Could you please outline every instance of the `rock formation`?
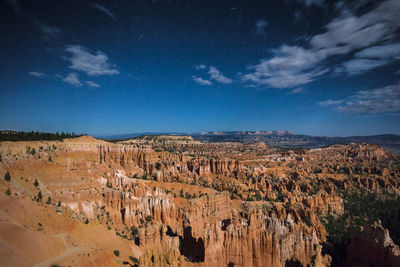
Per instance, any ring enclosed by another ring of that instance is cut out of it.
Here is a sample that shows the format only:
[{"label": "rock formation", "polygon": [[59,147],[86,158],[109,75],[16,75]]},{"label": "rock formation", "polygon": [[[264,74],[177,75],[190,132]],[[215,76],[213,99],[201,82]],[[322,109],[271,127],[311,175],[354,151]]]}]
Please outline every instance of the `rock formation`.
[{"label": "rock formation", "polygon": [[391,267],[400,266],[400,250],[390,237],[388,229],[383,228],[379,220],[374,225],[365,227],[353,236],[352,241],[347,250],[348,256],[346,264],[348,266],[386,266]]},{"label": "rock formation", "polygon": [[[42,251],[42,256],[17,259],[10,254],[1,264],[31,264],[53,259],[52,263],[65,265],[79,263],[89,265],[104,261],[111,265],[125,264],[147,266],[330,266],[331,256],[321,252],[329,234],[325,228],[327,216],[341,217],[345,210],[344,193],[365,191],[386,196],[399,196],[399,157],[376,146],[365,144],[336,145],[318,149],[279,150],[260,143],[249,144],[237,143],[201,143],[186,137],[143,137],[114,144],[86,136],[62,141],[0,142],[0,174],[11,173],[11,182],[2,180],[0,185],[2,193],[10,189],[10,194],[1,194],[0,224],[7,225],[7,220],[23,226],[29,214],[9,215],[6,210],[9,202],[18,203],[16,209],[38,209],[41,216],[60,216],[66,221],[72,221],[81,227],[92,227],[105,236],[113,235],[121,243],[113,243],[114,249],[106,243],[79,240],[70,227],[53,225],[47,230],[41,231],[38,240],[51,240],[59,250],[51,252]],[[376,255],[376,262],[385,258],[388,264],[396,263],[397,250],[384,238],[376,244],[368,239],[371,233],[377,238],[379,227],[354,236],[353,243],[365,242]],[[55,257],[74,243],[78,247],[85,247],[85,255],[90,254],[90,259],[83,260],[83,252],[64,258]],[[1,251],[16,251],[16,245],[8,239],[2,241]],[[51,237],[66,233],[71,243],[65,246]],[[357,244],[348,248],[353,257],[348,259],[348,264],[357,263]],[[36,222],[25,226],[32,232],[37,230]],[[97,238],[92,230],[86,230],[92,241]]]}]

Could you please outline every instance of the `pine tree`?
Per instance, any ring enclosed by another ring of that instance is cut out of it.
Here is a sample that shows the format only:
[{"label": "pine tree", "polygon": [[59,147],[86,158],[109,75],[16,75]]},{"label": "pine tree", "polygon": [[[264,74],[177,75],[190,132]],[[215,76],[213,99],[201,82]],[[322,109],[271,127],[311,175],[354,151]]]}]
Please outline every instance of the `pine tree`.
[{"label": "pine tree", "polygon": [[9,172],[7,171],[4,176],[4,178],[8,183],[11,179],[11,176]]}]

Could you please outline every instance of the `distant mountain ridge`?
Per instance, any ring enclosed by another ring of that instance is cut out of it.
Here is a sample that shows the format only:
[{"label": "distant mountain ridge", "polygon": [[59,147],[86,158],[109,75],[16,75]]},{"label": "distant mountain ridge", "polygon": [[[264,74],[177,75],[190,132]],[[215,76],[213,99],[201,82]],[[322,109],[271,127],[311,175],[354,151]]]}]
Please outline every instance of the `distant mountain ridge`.
[{"label": "distant mountain ridge", "polygon": [[168,133],[155,132],[126,134],[122,135],[107,136],[102,138],[107,140],[118,139],[120,140],[134,138],[139,136],[154,135],[172,135],[191,136],[194,140],[204,142],[244,142],[248,143],[257,142],[263,142],[268,145],[273,146],[299,147],[310,148],[320,147],[340,143],[368,143],[378,145],[395,153],[400,153],[400,135],[390,134],[386,134],[366,136],[332,137],[320,136],[315,136],[298,134],[288,131],[207,131],[209,132],[188,133],[166,132]]},{"label": "distant mountain ridge", "polygon": [[211,133],[205,134],[194,134],[190,135],[197,141],[208,142],[263,142],[268,145],[273,146],[282,146],[297,147],[312,148],[341,143],[368,143],[378,145],[395,153],[400,153],[400,135],[388,134],[365,136],[334,137],[318,136],[314,136],[297,134],[287,131],[269,131],[265,132],[227,132],[215,134]]}]

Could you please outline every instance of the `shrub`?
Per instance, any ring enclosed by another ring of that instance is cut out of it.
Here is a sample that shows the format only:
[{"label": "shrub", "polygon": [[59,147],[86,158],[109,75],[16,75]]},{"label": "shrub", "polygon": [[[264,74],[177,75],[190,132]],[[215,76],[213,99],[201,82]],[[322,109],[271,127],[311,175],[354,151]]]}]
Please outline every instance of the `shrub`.
[{"label": "shrub", "polygon": [[134,226],[133,225],[130,229],[132,238],[135,238],[138,234],[138,228]]},{"label": "shrub", "polygon": [[255,196],[256,201],[261,201],[262,199],[262,197],[259,191],[257,190],[256,189]]},{"label": "shrub", "polygon": [[157,162],[155,166],[155,167],[157,170],[161,170],[162,166],[160,162]]},{"label": "shrub", "polygon": [[10,188],[8,188],[6,192],[5,192],[7,196],[10,196],[11,194]]},{"label": "shrub", "polygon": [[147,221],[145,222],[151,222],[153,219],[153,217],[149,215],[150,216],[146,216],[145,220]]},{"label": "shrub", "polygon": [[11,176],[9,172],[7,171],[4,176],[4,178],[8,183],[11,179]]},{"label": "shrub", "polygon": [[130,261],[137,264],[139,263],[139,260],[136,258],[132,256],[129,256]]},{"label": "shrub", "polygon": [[87,218],[84,223],[87,224],[89,223],[89,220]]},{"label": "shrub", "polygon": [[40,202],[42,201],[42,193],[40,190],[37,196],[37,201]]},{"label": "shrub", "polygon": [[37,179],[35,179],[34,186],[37,187],[39,186],[39,181],[38,183]]},{"label": "shrub", "polygon": [[47,202],[45,203],[50,204],[51,204],[51,197],[49,195]]},{"label": "shrub", "polygon": [[304,216],[304,218],[302,218],[303,222],[309,227],[311,227],[312,226],[310,217],[311,216],[308,215]]},{"label": "shrub", "polygon": [[114,250],[113,252],[116,257],[119,257],[120,253],[119,254],[119,250]]}]

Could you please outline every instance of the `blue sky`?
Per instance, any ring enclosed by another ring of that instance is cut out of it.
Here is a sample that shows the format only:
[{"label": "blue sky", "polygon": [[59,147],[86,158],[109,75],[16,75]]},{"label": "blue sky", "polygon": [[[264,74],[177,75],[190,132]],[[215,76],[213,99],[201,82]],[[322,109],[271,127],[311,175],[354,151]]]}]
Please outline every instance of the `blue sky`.
[{"label": "blue sky", "polygon": [[2,40],[0,58],[0,128],[15,130],[62,131],[102,135],[141,132],[193,132],[219,130],[289,130],[296,133],[333,136],[364,135],[387,133],[400,134],[400,16],[400,1],[392,0],[370,2],[361,0],[353,1],[304,0],[290,1],[93,1],[35,1],[1,0],[0,7]]}]

